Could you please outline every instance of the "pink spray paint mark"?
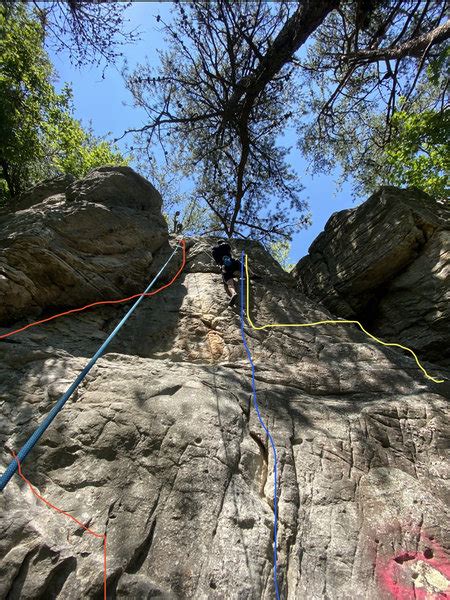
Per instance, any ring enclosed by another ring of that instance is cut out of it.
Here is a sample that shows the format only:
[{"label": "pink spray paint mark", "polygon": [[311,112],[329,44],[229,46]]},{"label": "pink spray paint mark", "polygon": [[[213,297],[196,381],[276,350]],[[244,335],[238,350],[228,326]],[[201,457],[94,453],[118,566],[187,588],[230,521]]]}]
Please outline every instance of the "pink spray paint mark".
[{"label": "pink spray paint mark", "polygon": [[[424,547],[419,551],[404,551],[387,559],[379,561],[376,568],[379,580],[383,588],[388,592],[394,600],[439,600],[450,599],[450,562],[446,553],[442,547],[433,540],[421,532],[418,547]],[[424,578],[424,571],[428,572],[428,578]]]}]

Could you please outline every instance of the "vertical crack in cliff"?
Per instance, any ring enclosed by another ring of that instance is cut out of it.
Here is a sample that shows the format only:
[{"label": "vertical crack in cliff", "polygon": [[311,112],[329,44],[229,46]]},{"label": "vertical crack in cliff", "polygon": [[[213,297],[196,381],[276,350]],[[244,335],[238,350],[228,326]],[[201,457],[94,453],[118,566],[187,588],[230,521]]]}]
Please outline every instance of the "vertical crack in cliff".
[{"label": "vertical crack in cliff", "polygon": [[258,447],[260,454],[260,461],[261,471],[259,485],[259,493],[261,497],[265,498],[267,502],[271,507],[273,511],[273,505],[265,495],[265,486],[267,481],[268,475],[268,450],[266,446],[262,442],[257,434],[249,430],[249,434],[251,438],[255,441]]},{"label": "vertical crack in cliff", "polygon": [[[117,587],[121,578],[124,573],[129,574],[136,574],[142,567],[149,554],[153,542],[157,519],[153,516],[158,506],[161,491],[160,489],[147,518],[146,527],[150,522],[149,530],[140,544],[135,548],[132,556],[124,567],[120,567],[116,569],[108,576],[107,587],[112,599],[116,597],[116,593]],[[116,516],[113,512],[117,499],[111,505],[108,514],[108,520]],[[121,506],[121,500],[119,500],[119,510]]]},{"label": "vertical crack in cliff", "polygon": [[[39,597],[44,598],[58,598],[60,593],[62,592],[65,584],[70,575],[76,572],[77,565],[77,561],[75,557],[71,556],[62,559],[61,562],[57,562],[53,570],[51,570],[44,588],[39,592]],[[59,553],[52,553],[52,558],[59,557]]]},{"label": "vertical crack in cliff", "polygon": [[40,547],[36,547],[31,550],[25,555],[15,576],[5,597],[5,600],[15,600],[21,596],[21,592],[24,584],[27,577],[30,563],[32,558],[38,554]]},{"label": "vertical crack in cliff", "polygon": [[[242,455],[241,447],[246,429],[245,425],[248,421],[249,416],[242,406],[238,395],[230,391],[229,387],[223,387],[219,385],[217,380],[218,366],[213,364],[210,372],[212,379],[212,383],[202,378],[201,383],[211,390],[215,396],[218,424],[221,435],[223,448],[225,455],[225,462],[220,461],[227,466],[226,477],[216,513],[215,522],[210,542],[211,549],[214,547],[214,542],[217,532],[226,500],[230,490],[231,490],[235,514],[237,520],[239,513],[239,502],[236,492],[235,476],[239,473],[239,467]],[[220,392],[221,392],[233,397],[240,410],[239,417],[238,431],[240,432],[240,438],[237,445],[238,451],[234,456],[229,453],[228,445],[230,440],[226,433],[230,433],[226,428],[222,417],[220,405]],[[210,588],[215,589],[215,583],[205,571],[209,563],[208,559],[204,559],[201,563],[196,580],[194,598],[198,595],[199,586],[203,575],[208,579]],[[240,541],[244,550],[247,566],[249,563],[249,559],[244,539],[241,534]],[[252,576],[250,570],[248,575]]]},{"label": "vertical crack in cliff", "polygon": [[43,583],[34,591],[36,595],[32,596],[38,598],[57,598],[62,591],[65,584],[70,575],[76,571],[77,559],[73,556],[60,557],[60,552],[52,549],[46,546],[39,546],[34,548],[26,554],[11,584],[10,588],[4,597],[7,600],[16,600],[22,597],[30,597],[30,591],[24,591],[24,587],[30,575],[30,567],[39,563],[44,562],[49,564],[48,573]]},{"label": "vertical crack in cliff", "polygon": [[[294,506],[292,527],[290,527],[290,535],[287,536],[286,541],[286,556],[285,579],[285,597],[289,598],[289,570],[290,566],[291,552],[295,552],[299,531],[298,525],[299,521],[300,501],[300,483],[297,470],[294,439],[294,434],[291,434],[289,441],[289,447],[295,484],[292,488],[298,490],[294,500]],[[298,580],[301,580],[301,566],[303,551],[301,547],[298,550]],[[294,424],[292,424],[293,429],[294,431]]]},{"label": "vertical crack in cliff", "polygon": [[142,542],[135,550],[125,570],[126,573],[131,574],[136,574],[141,568],[149,554],[152,545],[157,521],[156,516],[151,522],[149,530],[147,534]]}]

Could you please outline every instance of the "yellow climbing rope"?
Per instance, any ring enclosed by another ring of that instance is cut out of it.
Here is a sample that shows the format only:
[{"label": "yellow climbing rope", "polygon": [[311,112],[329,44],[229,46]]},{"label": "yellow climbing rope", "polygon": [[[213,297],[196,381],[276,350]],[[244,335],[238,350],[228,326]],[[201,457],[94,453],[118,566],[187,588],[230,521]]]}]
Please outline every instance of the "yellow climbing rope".
[{"label": "yellow climbing rope", "polygon": [[255,330],[263,330],[271,328],[286,327],[309,327],[326,324],[355,324],[369,337],[378,343],[384,346],[400,348],[410,353],[414,358],[418,366],[427,378],[436,383],[444,383],[445,380],[436,378],[430,375],[422,365],[414,351],[407,347],[397,343],[385,342],[368,332],[358,320],[325,320],[308,323],[273,323],[260,326],[255,325],[252,320],[250,314],[250,290],[248,264],[248,258],[245,254],[246,286],[246,313],[247,319],[251,327]]}]

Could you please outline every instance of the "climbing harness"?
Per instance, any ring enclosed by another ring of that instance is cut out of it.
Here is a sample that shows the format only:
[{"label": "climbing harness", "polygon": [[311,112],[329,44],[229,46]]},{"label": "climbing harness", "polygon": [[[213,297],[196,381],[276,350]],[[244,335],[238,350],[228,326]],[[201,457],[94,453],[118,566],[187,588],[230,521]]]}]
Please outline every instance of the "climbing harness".
[{"label": "climbing harness", "polygon": [[[62,409],[67,401],[83,380],[106,349],[109,344],[141,302],[146,295],[163,272],[179,248],[181,247],[183,252],[183,268],[185,263],[185,241],[181,240],[176,246],[173,252],[142,294],[128,311],[88,363],[63,395],[53,407],[47,416],[25,443],[18,453],[17,460],[12,460],[3,474],[0,479],[0,491],[2,491],[10,480],[18,468],[18,463],[22,463],[26,457],[52,422],[56,416]],[[181,268],[177,274],[181,273]]]}]

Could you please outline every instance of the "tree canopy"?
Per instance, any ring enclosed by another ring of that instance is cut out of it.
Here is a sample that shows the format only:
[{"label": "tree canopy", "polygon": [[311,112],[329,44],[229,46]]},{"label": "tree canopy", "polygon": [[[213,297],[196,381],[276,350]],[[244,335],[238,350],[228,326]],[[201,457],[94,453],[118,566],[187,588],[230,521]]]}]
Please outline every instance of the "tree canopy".
[{"label": "tree canopy", "polygon": [[[138,136],[138,148],[148,153],[154,144],[159,142],[170,162],[176,154],[176,166],[195,179],[194,196],[213,214],[212,225],[230,235],[253,236],[268,241],[283,237],[287,238],[307,222],[306,205],[301,195],[302,187],[287,158],[287,150],[279,141],[287,127],[297,126],[299,149],[310,157],[315,171],[329,169],[339,162],[346,176],[351,175],[362,181],[371,164],[381,160],[392,178],[412,179],[399,174],[393,145],[406,143],[401,137],[407,121],[396,115],[403,96],[402,112],[409,116],[430,92],[423,89],[430,65],[441,52],[450,34],[450,27],[446,17],[447,2],[440,0],[326,0],[268,3],[261,1],[234,3],[219,0],[215,2],[174,2],[173,19],[168,23],[160,22],[167,37],[168,49],[160,53],[160,67],[155,69],[144,64],[125,76],[136,103],[149,117],[145,126],[128,130]],[[446,87],[443,76],[434,87],[430,109],[441,113]]]},{"label": "tree canopy", "polygon": [[422,112],[409,114],[403,111],[397,111],[392,118],[393,133],[390,141],[385,147],[386,162],[390,171],[389,176],[391,181],[399,185],[415,186],[422,189],[437,199],[445,200],[449,197],[450,149],[449,145],[450,133],[450,115],[448,111],[426,110]]},{"label": "tree canopy", "polygon": [[[408,123],[416,123],[422,111],[435,112],[433,123],[445,122],[445,100],[448,88],[448,38],[450,34],[450,25],[446,17],[448,2],[440,0],[429,0],[423,2],[412,0],[384,0],[359,3],[364,12],[353,10],[352,3],[342,2],[315,35],[304,60],[298,64],[307,92],[302,104],[306,117],[297,119],[298,143],[300,150],[311,158],[313,172],[333,169],[337,162],[342,166],[343,180],[353,177],[356,181],[356,191],[360,193],[370,192],[381,183],[407,183],[412,181],[409,174],[411,165],[402,162],[406,145],[412,151],[411,139],[407,139]],[[416,156],[414,164],[431,167],[433,161]],[[435,190],[424,181],[421,187],[427,191]],[[416,177],[415,184],[423,182]],[[439,163],[434,162],[434,171]]]},{"label": "tree canopy", "polygon": [[[251,234],[258,237],[289,236],[307,221],[305,202],[300,198],[301,185],[286,159],[287,149],[277,143],[277,138],[283,131],[285,122],[291,115],[289,108],[295,96],[295,87],[289,80],[290,67],[279,77],[273,71],[273,60],[281,68],[288,60],[283,45],[272,47],[275,33],[281,30],[289,45],[299,45],[308,34],[308,28],[304,29],[290,3],[282,2],[276,10],[268,3],[197,2],[188,4],[176,3],[174,21],[164,26],[170,49],[160,53],[161,67],[155,72],[147,66],[142,66],[128,77],[128,84],[138,105],[146,109],[150,123],[140,130],[143,135],[141,142],[143,150],[156,139],[163,147],[168,156],[177,155],[177,164],[196,179],[194,194],[212,213],[211,228],[216,227],[230,236]],[[258,89],[251,83],[261,62],[261,55],[272,51],[272,61],[264,70],[260,68]],[[326,10],[300,10],[307,25],[312,14],[316,20],[325,17]],[[290,209],[298,215],[293,221]]]},{"label": "tree canopy", "polygon": [[127,31],[125,13],[132,2],[71,0],[47,0],[43,2],[33,0],[27,3],[32,5],[41,24],[45,35],[49,43],[59,51],[66,51],[69,58],[74,65],[78,67],[91,63],[99,65],[103,61],[106,65],[115,63],[122,55],[121,49],[125,45],[134,42],[140,34],[136,31]]},{"label": "tree canopy", "polygon": [[64,86],[59,94],[54,88],[55,76],[53,67],[43,47],[44,35],[41,24],[33,16],[25,5],[17,4],[10,6],[0,3],[0,52],[2,59],[0,66],[0,183],[0,195],[4,202],[18,195],[26,188],[40,179],[61,173],[71,173],[76,176],[82,176],[96,166],[107,164],[124,164],[125,158],[109,143],[94,136],[92,131],[84,129],[79,121],[72,116],[70,87]]},{"label": "tree canopy", "polygon": [[[170,190],[173,175],[189,177],[194,185],[188,199],[171,192],[169,221],[177,213],[192,230],[255,237],[269,244],[290,237],[309,221],[302,183],[282,142],[283,133],[296,127],[299,152],[310,158],[313,173],[341,166],[343,178],[353,177],[360,192],[367,193],[380,183],[413,184],[441,198],[446,194],[448,107],[448,0],[324,0],[268,3],[263,1],[173,2],[172,18],[166,23],[156,17],[166,36],[168,47],[160,52],[160,65],[156,69],[144,63],[124,76],[136,104],[147,112],[147,123],[124,132],[134,134],[141,165],[147,160],[152,161],[154,145],[159,144],[167,157],[160,181]],[[120,45],[134,40],[137,33],[125,31],[125,8],[131,3],[50,0],[46,2],[0,2],[0,95],[0,132],[3,142],[0,154],[0,180],[8,195],[15,195],[38,178],[68,170],[79,176],[100,163],[122,164],[125,159],[111,143],[97,138],[72,117],[70,88],[56,92],[54,72],[43,46],[45,35],[48,43],[67,49],[74,65],[105,61],[112,64],[120,55]]]},{"label": "tree canopy", "polygon": [[125,165],[129,164],[129,158],[123,156],[119,149],[109,142],[96,136],[90,128],[84,128],[79,120],[73,118],[69,112],[63,112],[55,125],[47,124],[45,131],[45,142],[50,163],[48,175],[56,173],[69,173],[80,179],[96,167],[107,165]]},{"label": "tree canopy", "polygon": [[37,22],[30,18],[25,7],[19,5],[13,8],[0,3],[0,54],[2,58],[0,66],[0,137],[2,141],[0,151],[0,165],[2,169],[2,177],[10,194],[14,196],[20,192],[25,182],[32,179],[35,165],[46,158],[43,142],[43,129],[46,123],[55,122],[68,103],[68,92],[67,88],[60,94],[56,93],[51,82],[53,73],[51,64],[42,48],[43,40],[42,29]]}]

